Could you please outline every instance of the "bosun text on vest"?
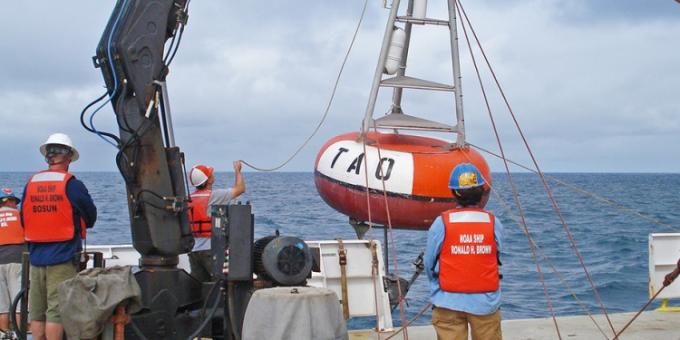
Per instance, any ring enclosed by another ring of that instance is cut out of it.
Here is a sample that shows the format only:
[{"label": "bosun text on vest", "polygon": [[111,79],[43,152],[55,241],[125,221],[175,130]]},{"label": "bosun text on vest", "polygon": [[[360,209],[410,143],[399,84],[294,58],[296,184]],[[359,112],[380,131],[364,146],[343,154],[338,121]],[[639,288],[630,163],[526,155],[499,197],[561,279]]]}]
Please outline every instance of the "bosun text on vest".
[{"label": "bosun text on vest", "polygon": [[[66,188],[68,181],[74,176],[66,172],[46,170],[33,175],[27,184],[24,203],[22,208],[26,241],[40,243],[68,241],[75,237],[75,229],[72,206],[66,194]],[[85,239],[85,224],[81,218],[80,223],[81,238]]]},{"label": "bosun text on vest", "polygon": [[447,211],[441,214],[445,227],[445,236],[440,253],[440,266],[439,279],[441,289],[448,292],[471,293],[481,293],[497,291],[499,287],[499,277],[497,257],[497,247],[494,235],[494,225],[495,219],[494,215],[481,209],[473,208],[462,208]]}]

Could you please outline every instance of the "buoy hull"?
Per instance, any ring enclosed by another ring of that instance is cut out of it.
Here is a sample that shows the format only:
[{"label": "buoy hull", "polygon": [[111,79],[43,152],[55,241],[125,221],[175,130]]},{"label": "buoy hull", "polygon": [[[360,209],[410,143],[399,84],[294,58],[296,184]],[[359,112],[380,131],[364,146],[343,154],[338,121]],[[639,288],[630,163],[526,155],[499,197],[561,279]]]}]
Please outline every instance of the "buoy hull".
[{"label": "buoy hull", "polygon": [[449,176],[453,168],[460,163],[474,163],[489,183],[491,179],[487,163],[479,153],[468,148],[455,150],[447,141],[425,137],[398,134],[373,132],[368,134],[367,144],[358,141],[359,133],[347,133],[331,139],[322,148],[317,156],[315,168],[315,184],[320,195],[329,206],[346,215],[359,221],[383,225],[391,224],[393,228],[418,229],[426,230],[440,213],[455,206],[455,202],[448,187]]}]

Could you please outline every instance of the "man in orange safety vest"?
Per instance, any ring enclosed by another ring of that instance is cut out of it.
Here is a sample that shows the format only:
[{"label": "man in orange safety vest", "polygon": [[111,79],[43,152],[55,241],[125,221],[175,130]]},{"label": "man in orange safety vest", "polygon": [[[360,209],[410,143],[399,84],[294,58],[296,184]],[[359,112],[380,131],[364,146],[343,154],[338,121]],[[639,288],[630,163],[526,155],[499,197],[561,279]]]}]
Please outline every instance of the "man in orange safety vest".
[{"label": "man in orange safety vest", "polygon": [[[21,270],[22,254],[26,249],[24,242],[24,231],[21,223],[19,211],[17,207],[21,200],[15,196],[11,189],[7,188],[3,188],[0,192],[0,339],[9,338],[13,338],[14,336],[10,327],[9,316],[10,308],[12,301],[17,295],[21,288]],[[18,314],[16,320],[19,320]]]},{"label": "man in orange safety vest", "polygon": [[425,258],[426,271],[430,281],[431,297],[433,305],[432,320],[438,339],[468,339],[468,324],[473,340],[493,340],[502,338],[501,332],[499,255],[502,241],[502,224],[493,214],[482,208],[482,199],[488,192],[488,187],[480,172],[473,164],[463,163],[454,168],[451,175],[449,185],[457,204],[456,208],[443,212],[432,224],[429,230]]},{"label": "man in orange safety vest", "polygon": [[49,168],[31,176],[25,188],[22,201],[21,216],[24,228],[25,238],[28,243],[30,261],[29,318],[31,322],[32,338],[36,340],[62,340],[63,332],[57,289],[59,284],[73,277],[77,274],[82,244],[86,229],[93,227],[96,220],[97,210],[85,185],[69,172],[69,165],[80,157],[69,136],[62,133],[56,133],[49,136],[45,143],[41,145],[40,150]]},{"label": "man in orange safety vest", "polygon": [[224,205],[228,204],[235,198],[245,192],[245,184],[241,170],[241,161],[233,161],[235,180],[233,187],[225,189],[217,188],[213,188],[215,181],[214,170],[212,167],[204,165],[195,165],[190,171],[188,175],[190,183],[197,189],[190,194],[191,200],[190,215],[189,215],[192,232],[195,239],[195,243],[192,252],[189,253],[191,275],[198,280],[202,282],[207,282],[211,280],[211,274],[213,261],[211,250],[211,214],[210,210],[212,205]]}]

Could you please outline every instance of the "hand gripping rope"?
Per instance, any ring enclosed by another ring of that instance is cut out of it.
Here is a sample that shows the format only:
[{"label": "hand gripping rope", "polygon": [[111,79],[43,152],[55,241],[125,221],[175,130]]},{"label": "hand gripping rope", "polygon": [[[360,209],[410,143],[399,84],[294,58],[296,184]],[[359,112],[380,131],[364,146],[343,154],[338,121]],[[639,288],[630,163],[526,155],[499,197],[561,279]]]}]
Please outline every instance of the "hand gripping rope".
[{"label": "hand gripping rope", "polygon": [[[666,275],[664,279],[663,285],[655,295],[651,298],[649,300],[636,314],[615,336],[613,340],[617,340],[622,333],[626,330],[645,309],[654,301],[659,294],[677,278],[680,274],[680,260],[679,258],[676,267],[673,271]],[[680,0],[676,0],[676,1],[680,1]]]}]

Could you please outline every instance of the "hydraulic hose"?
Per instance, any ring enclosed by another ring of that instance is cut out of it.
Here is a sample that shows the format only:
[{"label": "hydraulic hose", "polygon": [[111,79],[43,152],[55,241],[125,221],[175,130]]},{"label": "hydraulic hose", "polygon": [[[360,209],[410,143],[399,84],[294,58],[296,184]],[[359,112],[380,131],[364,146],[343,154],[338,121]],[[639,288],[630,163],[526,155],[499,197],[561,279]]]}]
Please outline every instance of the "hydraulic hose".
[{"label": "hydraulic hose", "polygon": [[[203,322],[199,326],[186,340],[191,340],[199,336],[205,327],[211,322],[214,315],[219,305],[220,299],[221,294],[218,293],[214,299],[214,303],[209,312],[204,318]],[[222,284],[222,280],[218,280],[214,285],[208,295],[209,297],[215,288]],[[205,309],[202,308],[201,315]],[[202,306],[206,308],[206,305]],[[206,297],[206,302],[208,299]]]},{"label": "hydraulic hose", "polygon": [[[219,305],[220,299],[220,294],[217,294],[214,300],[212,307],[199,326],[186,340],[192,340],[199,336],[200,334],[212,319]],[[133,320],[130,324],[130,326],[135,335],[142,340],[150,340],[143,333],[139,328]],[[220,284],[222,282],[221,280],[215,283],[215,284],[208,294],[206,302],[210,299],[208,299]],[[204,304],[199,315],[202,315],[205,311],[206,306],[207,308],[207,303]]]}]

